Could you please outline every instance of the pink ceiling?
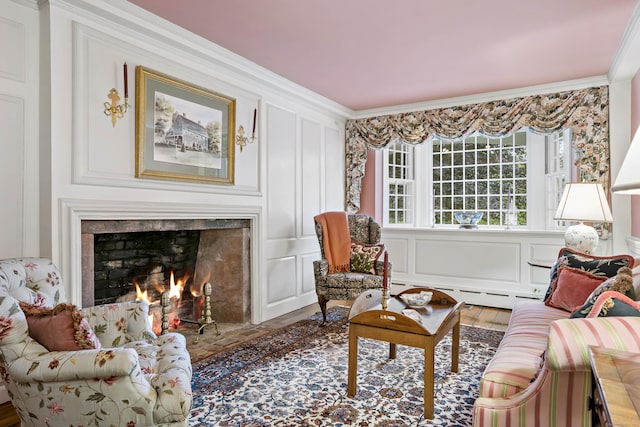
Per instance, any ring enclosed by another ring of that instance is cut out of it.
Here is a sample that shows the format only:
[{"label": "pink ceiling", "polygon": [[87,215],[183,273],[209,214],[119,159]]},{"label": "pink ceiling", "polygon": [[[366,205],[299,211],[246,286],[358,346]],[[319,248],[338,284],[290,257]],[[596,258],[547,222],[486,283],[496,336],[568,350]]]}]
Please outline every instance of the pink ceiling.
[{"label": "pink ceiling", "polygon": [[128,0],[158,15],[307,88],[354,110],[358,110],[412,103],[603,75],[607,73],[636,4],[634,0],[360,0]]}]

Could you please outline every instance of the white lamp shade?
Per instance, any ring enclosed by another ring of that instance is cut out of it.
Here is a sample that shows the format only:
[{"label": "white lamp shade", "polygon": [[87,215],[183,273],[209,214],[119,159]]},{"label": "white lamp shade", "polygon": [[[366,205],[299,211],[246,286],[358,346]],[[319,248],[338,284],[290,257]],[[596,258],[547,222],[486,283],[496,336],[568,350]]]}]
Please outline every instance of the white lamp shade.
[{"label": "white lamp shade", "polygon": [[554,218],[555,220],[576,221],[612,222],[613,218],[602,185],[598,183],[566,183],[564,191]]},{"label": "white lamp shade", "polygon": [[640,194],[640,127],[636,132],[636,133],[626,154],[619,172],[613,185],[610,191],[622,194]]}]

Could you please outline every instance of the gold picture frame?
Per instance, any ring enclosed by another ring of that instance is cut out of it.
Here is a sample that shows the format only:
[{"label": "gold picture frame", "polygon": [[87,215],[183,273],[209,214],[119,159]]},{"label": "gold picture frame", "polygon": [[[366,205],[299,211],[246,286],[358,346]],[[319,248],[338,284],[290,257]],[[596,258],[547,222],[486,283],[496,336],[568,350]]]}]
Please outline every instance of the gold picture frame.
[{"label": "gold picture frame", "polygon": [[173,78],[141,66],[136,66],[136,153],[135,176],[139,178],[149,178],[223,184],[234,184],[235,100],[212,91]]}]

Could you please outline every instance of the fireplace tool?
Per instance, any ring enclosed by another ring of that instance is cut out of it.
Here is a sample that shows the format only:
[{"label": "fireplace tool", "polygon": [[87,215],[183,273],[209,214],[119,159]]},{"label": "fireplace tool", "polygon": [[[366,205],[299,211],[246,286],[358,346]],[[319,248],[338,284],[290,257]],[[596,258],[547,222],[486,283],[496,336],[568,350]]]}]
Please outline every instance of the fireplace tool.
[{"label": "fireplace tool", "polygon": [[[212,317],[211,304],[212,285],[208,282],[206,282],[203,287],[203,291],[204,299],[202,312],[199,320],[184,319],[180,319],[180,322],[182,322],[199,325],[198,332],[201,336],[204,332],[204,328],[210,325],[215,326],[216,335],[220,335],[217,323]],[[161,333],[162,335],[168,332],[169,326],[169,322],[168,318],[170,301],[169,291],[166,291],[161,294],[161,328]]]}]

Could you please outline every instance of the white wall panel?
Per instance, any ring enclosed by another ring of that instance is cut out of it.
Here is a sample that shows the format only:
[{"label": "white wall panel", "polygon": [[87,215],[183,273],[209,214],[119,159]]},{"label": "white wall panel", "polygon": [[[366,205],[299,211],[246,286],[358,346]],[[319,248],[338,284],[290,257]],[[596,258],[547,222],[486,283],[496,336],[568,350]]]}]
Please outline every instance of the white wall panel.
[{"label": "white wall panel", "polygon": [[325,211],[339,211],[345,209],[345,198],[344,196],[345,182],[344,176],[345,172],[344,162],[345,156],[344,142],[340,139],[340,132],[334,129],[327,128],[325,132],[325,172],[326,176],[325,181]]},{"label": "white wall panel", "polygon": [[409,255],[413,256],[413,252],[410,254],[408,245],[409,241],[405,239],[399,239],[387,237],[380,242],[385,245],[385,249],[389,254],[389,259],[392,264],[392,274],[399,273],[408,273],[410,259]]},{"label": "white wall panel", "polygon": [[21,82],[26,80],[25,72],[26,66],[26,54],[28,53],[26,49],[26,33],[25,24],[0,16],[0,40],[4,40],[0,45],[0,55],[3,59],[0,63],[0,78],[15,80]]},{"label": "white wall panel", "polygon": [[321,151],[322,145],[320,124],[312,121],[303,119],[301,122],[302,144],[301,150],[302,152],[301,170],[302,190],[301,198],[302,202],[301,233],[302,236],[315,236],[315,229],[313,219],[321,210],[321,168],[322,160]]},{"label": "white wall panel", "polygon": [[40,163],[39,116],[39,59],[38,42],[39,37],[38,14],[36,8],[10,1],[1,1],[0,6],[0,87],[0,127],[2,134],[0,141],[0,191],[5,201],[0,208],[0,258],[40,255],[40,215],[42,211],[39,199],[39,183],[40,171],[44,165]]},{"label": "white wall panel", "polygon": [[297,296],[296,283],[296,274],[295,257],[286,257],[267,261],[268,280],[267,301],[267,305],[275,304],[287,299]]},{"label": "white wall panel", "polygon": [[315,293],[315,281],[314,276],[313,261],[320,259],[320,252],[312,254],[304,255],[300,257],[302,265],[302,293]]},{"label": "white wall panel", "polygon": [[[548,285],[549,270],[529,265],[530,260],[554,260],[563,243],[562,232],[513,232],[497,230],[485,231],[476,230],[470,231],[454,229],[397,229],[389,227],[383,230],[382,240],[388,249],[393,263],[392,278],[395,287],[394,293],[413,286],[422,286],[438,288],[451,293],[453,297],[468,303],[510,308],[518,298],[541,298]],[[405,255],[403,247],[408,248]]]},{"label": "white wall panel", "polygon": [[[168,63],[166,58],[152,55],[115,37],[118,33],[105,33],[74,21],[73,26],[74,48],[74,151],[73,181],[77,184],[117,185],[122,187],[175,188],[198,192],[255,192],[259,190],[260,114],[256,118],[256,140],[247,144],[241,152],[234,140],[232,148],[235,154],[234,187],[207,184],[203,185],[185,182],[135,178],[136,130],[136,86],[135,81],[136,69],[139,65],[166,75],[176,80],[234,99],[236,103],[235,130],[241,124],[245,130],[245,136],[251,137],[254,109],[260,113],[259,96],[221,81],[206,74],[190,70],[186,72],[182,64]],[[124,103],[123,65],[126,61],[128,66],[129,88],[129,107],[123,118],[119,119],[114,127],[110,118],[104,114],[104,103],[110,101],[107,96],[110,89],[115,87],[121,98],[119,103]]]},{"label": "white wall panel", "polygon": [[[520,274],[516,268],[504,268],[504,266],[519,266],[520,250],[519,244],[509,243],[488,243],[467,241],[462,244],[460,242],[430,239],[426,240],[419,239],[416,243],[416,273],[437,276],[454,276],[458,278],[469,278],[492,281],[517,283]],[[455,259],[459,261],[456,265],[455,271],[451,269],[450,262]]]},{"label": "white wall panel", "polygon": [[[558,246],[547,244],[530,244],[530,260],[533,264],[544,265],[550,265],[556,260],[558,252]],[[529,279],[532,285],[537,285],[544,288],[548,286],[550,281],[550,268],[532,266],[529,270]]]},{"label": "white wall panel", "polygon": [[296,208],[295,204],[296,186],[295,162],[296,158],[296,114],[273,105],[268,105],[267,110],[267,184],[267,235],[267,239],[290,238],[295,238]]},{"label": "white wall panel", "polygon": [[6,258],[24,255],[22,251],[23,245],[23,218],[24,214],[23,205],[24,178],[23,167],[24,154],[23,150],[25,144],[23,130],[25,125],[24,120],[24,104],[22,99],[0,95],[0,129],[2,129],[2,136],[0,144],[0,186],[3,201],[0,206],[0,258]]}]

